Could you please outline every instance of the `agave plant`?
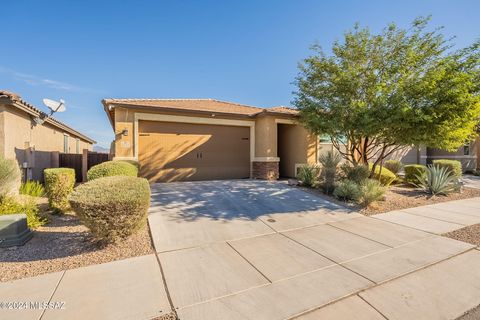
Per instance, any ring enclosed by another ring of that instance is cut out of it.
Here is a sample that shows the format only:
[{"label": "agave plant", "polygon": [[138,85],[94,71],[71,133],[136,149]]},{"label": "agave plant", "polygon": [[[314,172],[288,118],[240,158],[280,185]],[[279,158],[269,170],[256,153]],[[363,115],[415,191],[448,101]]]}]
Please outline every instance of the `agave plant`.
[{"label": "agave plant", "polygon": [[419,182],[415,185],[420,188],[426,192],[433,195],[447,195],[452,192],[458,190],[459,186],[459,182],[457,178],[446,167],[442,167],[433,165],[428,165],[426,171],[425,175],[415,175]]}]

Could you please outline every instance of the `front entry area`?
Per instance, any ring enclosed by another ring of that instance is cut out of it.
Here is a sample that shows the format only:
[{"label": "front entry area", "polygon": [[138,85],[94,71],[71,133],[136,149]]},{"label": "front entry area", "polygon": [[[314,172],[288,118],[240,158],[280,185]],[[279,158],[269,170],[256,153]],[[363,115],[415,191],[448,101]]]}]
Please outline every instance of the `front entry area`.
[{"label": "front entry area", "polygon": [[188,181],[205,180],[250,178],[250,127],[198,124],[151,121],[139,121],[139,135],[138,139],[139,145],[138,157],[140,164],[140,175],[152,182]]}]

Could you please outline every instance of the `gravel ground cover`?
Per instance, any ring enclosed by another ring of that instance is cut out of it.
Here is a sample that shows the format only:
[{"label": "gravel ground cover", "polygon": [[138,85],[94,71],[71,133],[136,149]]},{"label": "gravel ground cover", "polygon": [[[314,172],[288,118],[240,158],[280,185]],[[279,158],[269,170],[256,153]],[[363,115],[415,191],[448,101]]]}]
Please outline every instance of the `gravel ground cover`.
[{"label": "gravel ground cover", "polygon": [[476,225],[467,226],[467,227],[460,229],[444,234],[442,235],[456,240],[457,240],[473,244],[473,245],[480,246],[480,224],[476,224]]},{"label": "gravel ground cover", "polygon": [[141,255],[146,255],[154,252],[147,224],[137,233],[120,243],[104,246],[94,241],[86,227],[82,225],[76,216],[70,213],[63,215],[53,215],[47,214],[49,222],[45,225],[35,230],[33,238],[23,246],[7,248],[0,248],[0,282],[8,281],[53,272],[113,261]]},{"label": "gravel ground cover", "polygon": [[320,189],[315,189],[300,187],[304,191],[312,193],[325,199],[345,206],[353,210],[357,210],[361,213],[368,216],[391,211],[427,205],[449,201],[471,198],[476,197],[480,197],[480,189],[464,187],[461,193],[452,193],[447,196],[436,196],[434,197],[414,188],[403,185],[394,185],[389,187],[389,188],[385,195],[384,201],[377,201],[367,208],[363,208],[354,204],[340,201],[332,196],[325,195]]}]

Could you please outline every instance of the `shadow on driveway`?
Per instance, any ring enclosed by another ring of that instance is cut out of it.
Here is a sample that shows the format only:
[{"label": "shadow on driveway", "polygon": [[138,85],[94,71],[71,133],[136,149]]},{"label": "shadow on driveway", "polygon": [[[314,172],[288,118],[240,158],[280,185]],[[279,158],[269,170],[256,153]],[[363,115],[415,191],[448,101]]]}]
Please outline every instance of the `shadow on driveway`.
[{"label": "shadow on driveway", "polygon": [[273,182],[257,180],[229,180],[221,181],[184,182],[152,184],[152,200],[150,214],[158,213],[169,216],[171,220],[193,221],[202,217],[209,218],[213,220],[223,220],[242,219],[255,220],[260,216],[277,213],[305,212],[321,210],[340,210],[345,211],[345,207],[327,201],[316,196],[288,186],[285,182]]}]

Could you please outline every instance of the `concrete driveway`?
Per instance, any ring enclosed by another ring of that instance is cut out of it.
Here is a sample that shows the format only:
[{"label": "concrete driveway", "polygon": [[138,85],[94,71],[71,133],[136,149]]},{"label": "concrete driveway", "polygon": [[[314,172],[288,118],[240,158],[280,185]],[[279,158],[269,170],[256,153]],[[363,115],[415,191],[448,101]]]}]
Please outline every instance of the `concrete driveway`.
[{"label": "concrete driveway", "polygon": [[[239,180],[161,184],[152,186],[152,205],[148,219],[171,304],[181,320],[200,319],[315,319],[452,319],[480,303],[480,252],[472,245],[439,236],[423,226],[443,220],[447,208],[436,211],[442,213],[438,219],[430,207],[426,215],[399,213],[406,221],[386,215],[375,218],[366,217],[280,182]],[[480,207],[480,199],[473,199],[463,206],[468,212]],[[468,219],[457,210],[454,216],[464,218],[454,227],[459,228],[477,219]],[[411,226],[412,216],[421,219],[423,231]]]},{"label": "concrete driveway", "polygon": [[211,243],[269,234],[281,231],[351,218],[358,215],[347,210],[343,207],[289,186],[282,182],[270,182],[255,180],[233,180],[227,181],[185,182],[152,185],[152,200],[149,218],[154,243],[158,252],[174,250],[205,245]]}]

